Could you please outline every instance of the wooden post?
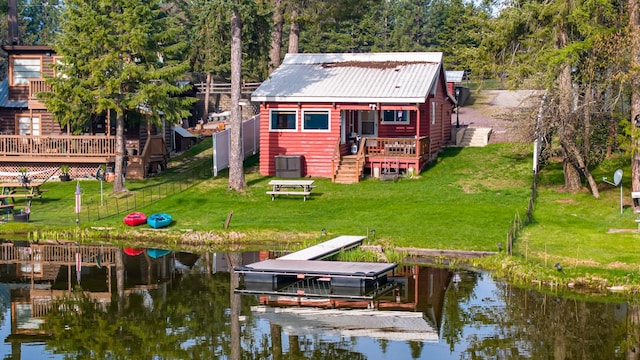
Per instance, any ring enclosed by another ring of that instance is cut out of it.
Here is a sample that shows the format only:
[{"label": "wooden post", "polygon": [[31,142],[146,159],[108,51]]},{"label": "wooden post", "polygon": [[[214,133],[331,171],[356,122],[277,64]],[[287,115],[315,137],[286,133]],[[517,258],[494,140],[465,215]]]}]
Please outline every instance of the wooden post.
[{"label": "wooden post", "polygon": [[227,218],[224,225],[224,229],[228,229],[233,213],[233,211],[230,211],[228,214]]}]

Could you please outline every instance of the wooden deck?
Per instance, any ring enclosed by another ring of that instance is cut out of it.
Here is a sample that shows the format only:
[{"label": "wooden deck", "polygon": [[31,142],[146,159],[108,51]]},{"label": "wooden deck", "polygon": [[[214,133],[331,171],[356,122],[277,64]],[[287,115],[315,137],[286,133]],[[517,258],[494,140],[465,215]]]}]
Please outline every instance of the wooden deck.
[{"label": "wooden deck", "polygon": [[115,156],[115,146],[116,140],[115,136],[99,135],[46,135],[39,136],[17,135],[0,135],[0,161],[23,162],[45,161],[52,162],[84,162],[103,163],[112,161]]}]

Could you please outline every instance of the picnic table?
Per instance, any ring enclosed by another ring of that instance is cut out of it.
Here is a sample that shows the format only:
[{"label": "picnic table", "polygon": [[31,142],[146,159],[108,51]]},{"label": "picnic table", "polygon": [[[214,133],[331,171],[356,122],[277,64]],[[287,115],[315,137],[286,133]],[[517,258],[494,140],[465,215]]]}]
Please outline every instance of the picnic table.
[{"label": "picnic table", "polygon": [[266,191],[267,194],[271,195],[272,201],[275,200],[275,195],[302,195],[305,202],[309,195],[310,196],[312,189],[316,187],[313,184],[315,180],[271,180],[268,184],[272,186],[272,191]]},{"label": "picnic table", "polygon": [[30,207],[32,199],[35,197],[39,197],[42,201],[42,196],[44,192],[40,187],[43,184],[39,183],[23,183],[16,182],[12,183],[0,183],[1,192],[0,195],[0,205],[8,206],[8,199],[11,199],[14,204],[16,199],[21,198],[25,199],[27,203],[27,207]]}]

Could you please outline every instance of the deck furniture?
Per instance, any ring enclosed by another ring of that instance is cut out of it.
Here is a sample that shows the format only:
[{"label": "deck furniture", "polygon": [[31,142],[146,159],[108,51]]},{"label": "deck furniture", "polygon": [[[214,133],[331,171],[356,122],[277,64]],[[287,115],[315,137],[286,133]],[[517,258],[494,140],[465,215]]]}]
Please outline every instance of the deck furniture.
[{"label": "deck furniture", "polygon": [[309,195],[310,196],[312,189],[316,187],[313,186],[314,180],[271,180],[268,184],[272,186],[272,191],[265,192],[272,197],[272,201],[275,200],[275,195],[302,195],[305,202]]}]

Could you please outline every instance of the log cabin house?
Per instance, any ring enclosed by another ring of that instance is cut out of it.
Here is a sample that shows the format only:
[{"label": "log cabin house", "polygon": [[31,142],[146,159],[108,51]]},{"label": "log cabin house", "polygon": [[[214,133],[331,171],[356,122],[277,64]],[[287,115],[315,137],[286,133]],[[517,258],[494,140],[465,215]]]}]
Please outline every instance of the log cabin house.
[{"label": "log cabin house", "polygon": [[261,128],[260,133],[260,171],[262,175],[281,177],[325,177],[339,183],[353,183],[368,175],[376,177],[410,171],[420,172],[451,140],[451,115],[455,100],[448,91],[442,53],[436,52],[399,53],[340,54],[287,54],[283,62],[252,95],[252,101],[260,103]]},{"label": "log cabin house", "polygon": [[[38,100],[37,93],[51,90],[45,82],[45,75],[54,76],[54,71],[51,64],[59,58],[50,46],[4,45],[0,47],[8,54],[8,75],[0,84],[0,177],[9,177],[23,167],[31,173],[44,173],[46,178],[50,175],[60,175],[59,169],[60,165],[69,165],[71,177],[93,177],[100,165],[113,166],[116,150],[115,123],[115,114],[98,116],[86,123],[82,129],[62,128],[54,119],[52,113],[48,111],[44,103]],[[126,177],[130,179],[142,179],[152,172],[166,169],[170,151],[167,146],[172,138],[170,125],[156,126],[144,120],[138,122],[128,121],[125,130],[125,139],[128,158]],[[145,118],[142,111],[134,116]]]}]

